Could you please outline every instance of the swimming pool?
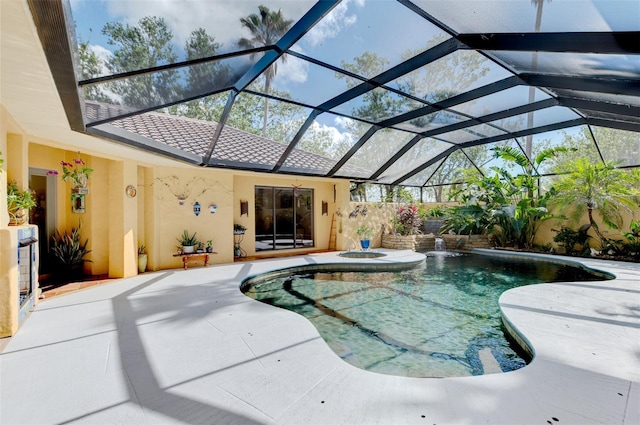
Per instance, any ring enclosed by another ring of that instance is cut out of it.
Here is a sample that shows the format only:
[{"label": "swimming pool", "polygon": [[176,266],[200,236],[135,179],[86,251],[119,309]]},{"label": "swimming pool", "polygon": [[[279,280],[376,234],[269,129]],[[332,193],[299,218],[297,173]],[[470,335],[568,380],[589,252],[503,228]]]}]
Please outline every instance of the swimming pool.
[{"label": "swimming pool", "polygon": [[346,362],[369,371],[400,376],[427,377],[465,376],[514,370],[522,367],[527,363],[512,347],[504,336],[498,302],[499,295],[511,288],[534,283],[572,281],[605,280],[606,276],[571,266],[533,260],[520,260],[473,255],[451,256],[427,256],[426,263],[410,270],[391,272],[312,272],[294,273],[265,280],[258,278],[243,285],[243,292],[251,298],[299,313],[311,321],[334,352]]}]

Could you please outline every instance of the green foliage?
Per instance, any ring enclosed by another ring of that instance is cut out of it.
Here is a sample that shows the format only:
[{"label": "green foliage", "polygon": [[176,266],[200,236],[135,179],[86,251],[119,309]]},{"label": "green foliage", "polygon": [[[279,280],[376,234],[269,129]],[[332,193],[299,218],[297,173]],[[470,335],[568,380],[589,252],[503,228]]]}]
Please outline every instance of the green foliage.
[{"label": "green foliage", "polygon": [[93,171],[93,169],[89,168],[80,156],[80,152],[78,152],[78,157],[73,159],[72,162],[61,161],[60,163],[62,167],[62,181],[66,182],[69,181],[76,187],[86,187],[88,179]]},{"label": "green foliage", "polygon": [[430,219],[438,219],[442,218],[446,216],[448,212],[448,208],[441,206],[436,206],[429,208],[422,204],[419,206],[419,210],[418,214],[423,221]]},{"label": "green foliage", "polygon": [[570,172],[562,177],[554,186],[557,193],[552,200],[553,207],[560,211],[570,211],[569,218],[574,224],[587,212],[589,221],[600,240],[603,247],[611,245],[611,241],[601,232],[593,214],[598,215],[606,226],[613,229],[619,229],[623,221],[623,213],[631,214],[638,206],[640,192],[638,188],[639,183],[632,174],[616,168],[611,164],[597,163],[592,162],[585,158],[578,158],[568,164]]},{"label": "green foliage", "polygon": [[28,190],[20,190],[15,181],[11,181],[7,183],[7,210],[11,219],[18,222],[23,222],[25,219],[25,210],[28,210],[38,205],[32,191]]},{"label": "green foliage", "polygon": [[[109,38],[107,43],[117,47],[106,63],[107,68],[113,73],[119,73],[149,68],[175,63],[178,57],[174,51],[173,40],[173,35],[165,19],[154,16],[148,16],[140,19],[135,26],[118,22],[106,23],[101,32]],[[121,97],[123,104],[141,108],[166,103],[175,99],[176,94],[181,90],[178,81],[179,74],[174,69],[161,72],[145,74],[108,85],[111,91]]]},{"label": "green foliage", "polygon": [[450,207],[447,211],[441,231],[443,233],[453,233],[457,235],[466,235],[489,234],[493,226],[493,221],[490,212],[484,206],[477,204],[471,204],[467,205]]},{"label": "green foliage", "polygon": [[[231,68],[220,61],[212,61],[199,64],[188,68],[187,82],[188,84],[188,91],[194,94],[205,93],[217,88],[228,82],[232,73]],[[193,31],[185,42],[184,48],[187,60],[193,60],[215,56],[223,44],[216,42],[214,37],[209,35],[204,28],[199,28]]]},{"label": "green foliage", "polygon": [[240,224],[234,224],[233,230],[235,233],[239,233],[244,232],[246,231],[246,227]]},{"label": "green foliage", "polygon": [[585,224],[577,230],[574,230],[564,226],[563,225],[559,231],[554,229],[558,234],[552,239],[564,248],[567,254],[572,254],[576,252],[576,247],[578,247],[580,255],[588,255],[590,251],[588,243],[589,236],[588,231],[591,226],[590,224]]},{"label": "green foliage", "polygon": [[143,244],[144,245],[140,245],[138,249],[138,253],[139,255],[146,254],[146,246]]},{"label": "green foliage", "polygon": [[625,254],[633,257],[640,258],[640,221],[634,220],[630,225],[630,232],[626,232],[622,231],[621,235],[627,240],[622,242],[622,248]]},{"label": "green foliage", "polygon": [[177,240],[182,246],[196,246],[200,243],[199,242],[196,237],[196,233],[195,231],[193,235],[189,235],[189,232],[186,230],[184,230],[183,233]]},{"label": "green foliage", "polygon": [[[542,222],[554,217],[548,212],[547,203],[554,194],[552,190],[542,195],[538,195],[538,177],[534,172],[542,163],[561,152],[565,152],[566,148],[555,148],[543,150],[534,158],[533,165],[521,150],[507,146],[493,148],[494,156],[505,161],[505,167],[491,167],[494,175],[482,176],[470,181],[457,195],[471,209],[472,217],[475,223],[469,223],[470,226],[477,227],[487,234],[491,234],[495,243],[499,246],[508,246],[528,249],[532,248],[535,235]],[[463,223],[472,220],[468,217],[458,218],[454,217],[451,220],[453,228],[464,228]],[[463,215],[470,215],[468,210],[462,209]],[[512,172],[511,168],[519,168],[519,172]],[[461,222],[456,224],[455,219]]]},{"label": "green foliage", "polygon": [[387,190],[384,198],[384,202],[388,202],[407,203],[412,204],[416,202],[413,194],[410,189],[402,186],[396,186],[384,185],[383,187]]},{"label": "green foliage", "polygon": [[374,233],[374,229],[366,225],[360,225],[356,230],[356,232],[359,238],[363,240],[370,240]]},{"label": "green foliage", "polygon": [[92,261],[83,258],[92,251],[86,249],[88,242],[88,238],[82,243],[81,236],[81,221],[77,228],[73,227],[69,233],[66,229],[62,234],[56,229],[52,237],[50,250],[56,262],[66,268],[72,268],[80,266],[86,261]]}]

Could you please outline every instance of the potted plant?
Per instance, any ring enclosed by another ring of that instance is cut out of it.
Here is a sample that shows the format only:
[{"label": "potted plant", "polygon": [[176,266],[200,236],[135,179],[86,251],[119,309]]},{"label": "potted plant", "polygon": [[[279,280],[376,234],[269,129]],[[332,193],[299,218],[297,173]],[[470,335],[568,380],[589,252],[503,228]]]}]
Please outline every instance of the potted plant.
[{"label": "potted plant", "polygon": [[213,253],[212,240],[207,240],[206,243],[207,243],[206,250],[207,253]]},{"label": "potted plant", "polygon": [[371,227],[365,225],[361,225],[361,226],[357,228],[356,232],[360,240],[361,248],[364,250],[369,249],[370,244],[370,240],[373,235],[374,231]]},{"label": "potted plant", "polygon": [[145,251],[146,249],[145,245],[140,245],[139,249],[138,250],[138,267],[139,273],[144,273],[146,270],[147,263],[148,259],[148,257]]},{"label": "potted plant", "polygon": [[90,261],[83,258],[92,251],[87,250],[88,238],[83,243],[81,240],[81,221],[77,228],[72,228],[70,232],[64,231],[62,234],[56,229],[51,241],[51,252],[55,262],[59,264],[61,270],[66,279],[72,280],[83,275],[83,262]]},{"label": "potted plant", "polygon": [[198,241],[197,244],[196,252],[199,253],[203,253],[205,252],[204,248],[204,244],[203,243]]},{"label": "potted plant", "polygon": [[234,224],[233,231],[234,234],[242,235],[243,234],[246,232],[246,227],[240,224]]},{"label": "potted plant", "polygon": [[10,220],[9,225],[19,225],[24,224],[27,220],[28,214],[28,210],[36,206],[37,204],[32,192],[28,190],[20,190],[15,181],[12,181],[7,183],[7,208]]},{"label": "potted plant", "polygon": [[182,253],[184,254],[195,253],[195,248],[198,244],[198,241],[196,237],[196,233],[189,235],[188,231],[184,230],[182,236],[176,239],[178,240],[182,247]]}]

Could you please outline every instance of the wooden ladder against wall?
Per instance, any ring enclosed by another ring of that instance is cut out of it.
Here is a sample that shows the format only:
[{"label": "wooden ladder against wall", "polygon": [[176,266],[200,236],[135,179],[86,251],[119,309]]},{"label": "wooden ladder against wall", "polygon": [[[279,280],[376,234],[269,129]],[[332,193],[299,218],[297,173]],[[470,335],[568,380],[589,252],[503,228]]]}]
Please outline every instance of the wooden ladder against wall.
[{"label": "wooden ladder against wall", "polygon": [[332,218],[330,230],[329,245],[328,247],[329,251],[335,251],[336,249],[337,232],[336,225],[336,217],[335,212],[333,215],[332,213]]}]

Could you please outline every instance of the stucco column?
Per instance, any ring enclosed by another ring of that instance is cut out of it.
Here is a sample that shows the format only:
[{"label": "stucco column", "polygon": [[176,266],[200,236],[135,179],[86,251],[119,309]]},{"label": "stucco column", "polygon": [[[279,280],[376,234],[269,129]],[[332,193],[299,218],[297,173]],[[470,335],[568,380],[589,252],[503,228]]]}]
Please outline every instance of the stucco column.
[{"label": "stucco column", "polygon": [[113,161],[109,164],[108,189],[108,195],[109,201],[107,209],[109,228],[109,277],[116,278],[133,276],[137,274],[137,203],[135,198],[128,197],[125,188],[130,184],[135,186],[137,182],[137,165],[130,161]]}]

